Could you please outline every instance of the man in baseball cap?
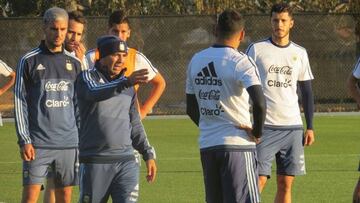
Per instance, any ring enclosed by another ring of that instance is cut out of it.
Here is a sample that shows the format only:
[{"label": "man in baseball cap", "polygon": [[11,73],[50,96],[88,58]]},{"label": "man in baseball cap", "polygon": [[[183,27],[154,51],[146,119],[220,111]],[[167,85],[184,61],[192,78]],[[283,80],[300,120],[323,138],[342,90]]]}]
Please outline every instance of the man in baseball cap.
[{"label": "man in baseball cap", "polygon": [[95,67],[100,71],[104,73],[106,72],[107,76],[112,78],[118,76],[122,76],[121,72],[126,70],[124,66],[125,59],[127,56],[128,49],[127,44],[118,37],[109,35],[105,35],[97,39],[96,62]]},{"label": "man in baseball cap", "polygon": [[127,56],[127,46],[125,42],[114,36],[102,36],[97,41],[97,59],[94,68],[82,72],[77,81],[77,92],[79,105],[81,126],[79,134],[80,139],[79,150],[79,158],[81,166],[80,197],[79,202],[107,202],[110,195],[113,202],[136,202],[138,197],[139,171],[139,166],[134,154],[134,149],[140,152],[147,166],[147,179],[149,183],[155,181],[156,175],[155,150],[150,144],[140,118],[136,103],[136,92],[133,86],[139,83],[146,83],[148,71],[146,69],[135,71],[128,77],[124,77],[122,73],[126,70],[124,62]]}]

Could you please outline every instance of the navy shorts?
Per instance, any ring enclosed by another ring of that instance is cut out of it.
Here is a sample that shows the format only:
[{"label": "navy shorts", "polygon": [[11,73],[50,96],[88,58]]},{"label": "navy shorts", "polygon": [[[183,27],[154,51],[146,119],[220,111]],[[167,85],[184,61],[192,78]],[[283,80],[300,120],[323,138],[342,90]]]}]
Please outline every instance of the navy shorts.
[{"label": "navy shorts", "polygon": [[112,202],[119,203],[130,203],[137,202],[139,193],[139,164],[134,160],[128,160],[120,162],[107,164],[93,163],[81,163],[80,168],[80,196],[79,203],[106,203],[111,195]]},{"label": "navy shorts", "polygon": [[68,186],[78,185],[79,176],[78,172],[79,168],[78,155],[78,149],[63,149],[59,150],[51,149],[41,149],[37,148],[39,149],[35,149],[35,160],[29,161],[23,161],[23,185],[39,185],[43,184],[46,177],[50,167],[52,171],[55,187],[58,188]]},{"label": "navy shorts", "polygon": [[238,203],[256,203],[260,202],[258,186],[258,178],[256,156],[256,151],[222,151],[210,150],[201,152],[201,159],[205,184],[206,200],[207,203],[231,202]]},{"label": "navy shorts", "polygon": [[272,162],[276,157],[277,173],[279,175],[288,175],[292,176],[299,175],[303,175],[306,173],[305,169],[304,146],[304,140],[303,129],[281,129],[265,128],[263,132],[263,136],[261,137],[260,142],[257,146],[257,150],[259,169],[259,176],[265,176],[270,177],[271,173]]}]

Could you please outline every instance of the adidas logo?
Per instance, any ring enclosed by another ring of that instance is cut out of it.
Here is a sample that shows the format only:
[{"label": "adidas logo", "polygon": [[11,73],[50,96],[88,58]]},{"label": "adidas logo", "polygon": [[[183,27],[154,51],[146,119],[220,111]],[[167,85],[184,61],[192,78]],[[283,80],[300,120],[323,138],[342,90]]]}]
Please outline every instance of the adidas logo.
[{"label": "adidas logo", "polygon": [[200,85],[207,85],[222,86],[222,81],[219,79],[216,78],[218,77],[215,71],[214,63],[212,62],[211,62],[198,73],[196,78],[195,79],[195,84]]},{"label": "adidas logo", "polygon": [[36,69],[37,70],[45,70],[45,67],[41,64],[39,64]]}]

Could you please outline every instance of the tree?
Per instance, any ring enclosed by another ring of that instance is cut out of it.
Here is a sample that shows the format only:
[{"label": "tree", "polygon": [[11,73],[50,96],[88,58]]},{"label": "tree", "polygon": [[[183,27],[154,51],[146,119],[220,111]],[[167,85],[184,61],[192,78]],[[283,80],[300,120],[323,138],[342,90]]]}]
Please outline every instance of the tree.
[{"label": "tree", "polygon": [[352,13],[356,23],[355,28],[355,34],[357,38],[357,56],[359,56],[360,54],[360,1],[356,0],[350,0],[349,7],[349,11]]},{"label": "tree", "polygon": [[[0,5],[3,17],[12,16],[17,16],[34,17],[41,16],[45,10],[53,6],[61,7],[70,10],[82,10],[86,16],[106,16],[116,9],[126,9],[129,15],[162,15],[185,14],[217,14],[227,8],[234,8],[246,14],[257,13],[267,13],[274,3],[284,2],[281,0],[0,0]],[[296,0],[288,0],[287,2],[294,7],[296,12],[317,12],[330,13],[359,12],[360,0],[314,0],[310,1]]]}]

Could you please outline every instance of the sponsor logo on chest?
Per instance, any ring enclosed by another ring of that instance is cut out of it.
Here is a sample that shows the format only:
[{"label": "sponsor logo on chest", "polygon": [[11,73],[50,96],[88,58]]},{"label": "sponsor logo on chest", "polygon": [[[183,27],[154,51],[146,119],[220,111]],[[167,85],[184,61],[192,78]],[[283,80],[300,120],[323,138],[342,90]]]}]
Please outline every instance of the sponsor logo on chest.
[{"label": "sponsor logo on chest", "polygon": [[204,107],[200,108],[200,112],[202,115],[211,116],[218,116],[225,111],[223,110],[222,106],[217,104],[215,107],[216,108],[209,109],[211,108],[206,108]]},{"label": "sponsor logo on chest", "polygon": [[61,108],[66,107],[70,104],[69,97],[65,96],[64,95],[63,100],[50,99],[46,100],[46,103],[45,103],[47,107],[52,108]]},{"label": "sponsor logo on chest", "polygon": [[[45,85],[45,91],[48,92],[65,92],[69,91],[69,86],[70,82],[65,81],[55,82],[48,81]],[[66,107],[70,104],[70,100],[68,96],[63,96],[63,98],[61,99],[47,99],[45,102],[46,107],[51,108],[61,108]]]},{"label": "sponsor logo on chest", "polygon": [[48,81],[45,85],[45,91],[50,92],[48,91],[58,92],[62,92],[67,91],[69,90],[69,86],[70,82],[62,81],[61,81],[57,83],[53,83],[50,81]]},{"label": "sponsor logo on chest", "polygon": [[211,62],[199,72],[195,78],[195,84],[198,85],[218,86],[222,86],[222,82],[220,78],[219,80],[218,77],[215,71],[214,63],[212,62]]},{"label": "sponsor logo on chest", "polygon": [[199,97],[199,99],[208,100],[220,100],[220,90],[216,90],[204,91],[200,90],[198,95]]},{"label": "sponsor logo on chest", "polygon": [[269,73],[272,73],[286,75],[291,75],[292,73],[292,67],[288,66],[282,66],[282,67],[274,65],[271,65],[269,69],[268,70]]},{"label": "sponsor logo on chest", "polygon": [[[272,65],[268,68],[269,78],[267,81],[267,85],[270,87],[285,88],[292,87],[292,78],[293,68],[289,66],[282,66]],[[272,75],[276,74],[275,78],[272,76],[270,78],[270,75]]]}]

